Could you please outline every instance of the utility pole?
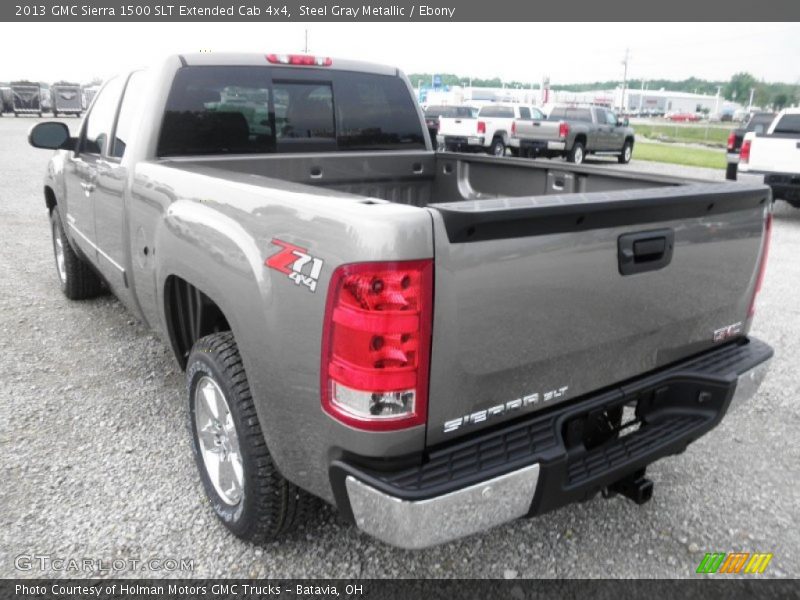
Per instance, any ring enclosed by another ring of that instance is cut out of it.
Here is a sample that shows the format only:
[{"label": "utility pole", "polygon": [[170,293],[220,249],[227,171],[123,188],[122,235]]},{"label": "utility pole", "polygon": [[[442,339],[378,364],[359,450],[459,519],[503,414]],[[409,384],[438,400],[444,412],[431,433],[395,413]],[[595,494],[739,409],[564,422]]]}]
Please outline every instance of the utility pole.
[{"label": "utility pole", "polygon": [[305,54],[308,54],[308,29],[306,26],[305,30],[305,34],[304,51]]},{"label": "utility pole", "polygon": [[755,88],[751,88],[748,106],[748,113],[750,113],[752,108],[753,100],[754,96]]},{"label": "utility pole", "polygon": [[645,87],[645,81],[646,80],[642,79],[641,84],[641,88],[639,100],[639,116],[641,116],[643,108],[644,91]]},{"label": "utility pole", "polygon": [[625,96],[627,81],[627,75],[629,60],[629,48],[626,48],[624,58],[622,62],[624,66],[623,84],[622,89],[621,106],[621,110],[624,111],[625,109]]}]

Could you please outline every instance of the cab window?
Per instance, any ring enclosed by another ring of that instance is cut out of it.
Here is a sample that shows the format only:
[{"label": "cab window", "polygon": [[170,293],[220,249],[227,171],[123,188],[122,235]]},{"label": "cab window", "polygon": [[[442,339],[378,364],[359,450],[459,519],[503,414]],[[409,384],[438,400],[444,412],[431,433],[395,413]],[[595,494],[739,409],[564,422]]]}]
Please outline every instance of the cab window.
[{"label": "cab window", "polygon": [[109,138],[114,122],[125,79],[116,76],[103,87],[95,101],[85,123],[79,151],[82,153],[102,155],[108,150]]}]

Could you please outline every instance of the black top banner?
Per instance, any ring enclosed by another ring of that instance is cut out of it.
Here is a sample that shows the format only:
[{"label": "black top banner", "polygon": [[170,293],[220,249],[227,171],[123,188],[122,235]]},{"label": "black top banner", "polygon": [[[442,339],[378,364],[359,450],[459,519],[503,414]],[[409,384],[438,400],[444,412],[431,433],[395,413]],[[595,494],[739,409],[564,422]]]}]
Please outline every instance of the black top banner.
[{"label": "black top banner", "polygon": [[149,0],[128,4],[123,0],[56,0],[16,1],[0,3],[0,21],[54,22],[85,21],[131,21],[195,22],[210,21],[255,22],[472,22],[606,21],[800,21],[800,3],[796,0],[724,0],[671,0],[667,2],[660,0],[574,0],[570,2],[556,2],[549,0],[429,0],[425,1],[395,0],[198,0],[161,1]]}]

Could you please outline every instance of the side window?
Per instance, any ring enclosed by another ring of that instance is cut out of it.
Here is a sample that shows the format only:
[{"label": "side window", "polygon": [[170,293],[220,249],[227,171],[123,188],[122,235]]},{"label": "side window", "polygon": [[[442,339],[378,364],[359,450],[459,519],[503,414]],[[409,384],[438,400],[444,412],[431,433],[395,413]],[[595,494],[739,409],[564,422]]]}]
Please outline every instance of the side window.
[{"label": "side window", "polygon": [[604,125],[608,123],[605,109],[599,108],[594,109],[596,116],[597,120],[597,124],[602,124]]},{"label": "side window", "polygon": [[530,119],[531,117],[531,112],[529,108],[527,107],[519,107],[520,118],[525,119]]},{"label": "side window", "polygon": [[615,114],[609,111],[606,111],[606,120],[608,124],[612,126],[616,126],[617,124],[617,118]]},{"label": "side window", "polygon": [[121,77],[115,77],[106,84],[99,93],[89,114],[86,119],[83,136],[80,145],[80,152],[92,154],[103,154],[108,148],[110,134],[116,114],[124,81]]},{"label": "side window", "polygon": [[533,108],[531,112],[532,112],[532,118],[536,120],[541,120],[545,119],[545,115],[542,112],[542,111],[536,108]]},{"label": "side window", "polygon": [[143,99],[143,88],[145,77],[145,73],[141,71],[137,71],[131,75],[126,86],[121,106],[114,136],[114,142],[110,155],[117,158],[123,158],[127,144],[133,131],[134,120]]}]

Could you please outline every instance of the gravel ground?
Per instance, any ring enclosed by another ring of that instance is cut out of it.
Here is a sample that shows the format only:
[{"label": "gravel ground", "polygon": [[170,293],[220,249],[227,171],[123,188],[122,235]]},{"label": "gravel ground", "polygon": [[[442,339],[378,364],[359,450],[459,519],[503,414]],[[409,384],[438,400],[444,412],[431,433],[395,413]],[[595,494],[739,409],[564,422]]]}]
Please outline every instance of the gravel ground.
[{"label": "gravel ground", "polygon": [[[3,484],[0,491],[0,577],[37,576],[41,573],[14,570],[17,555],[34,553],[67,558],[193,558],[196,576],[310,577],[691,577],[705,551],[758,551],[775,553],[767,576],[800,576],[800,446],[797,442],[800,419],[796,358],[800,355],[800,212],[778,202],[769,267],[753,333],[774,344],[776,354],[770,375],[756,400],[733,414],[681,456],[660,461],[647,472],[655,482],[654,500],[641,508],[623,499],[597,499],[535,519],[513,523],[459,542],[419,552],[397,551],[365,536],[324,508],[305,529],[279,542],[259,548],[235,539],[218,523],[207,506],[190,452],[183,377],[167,348],[110,296],[87,302],[69,302],[58,290],[41,184],[48,152],[29,149],[24,136],[33,119],[1,118],[0,127],[0,411]],[[721,173],[641,163],[626,167],[721,177]],[[147,572],[125,571],[114,575],[147,576]]]}]

